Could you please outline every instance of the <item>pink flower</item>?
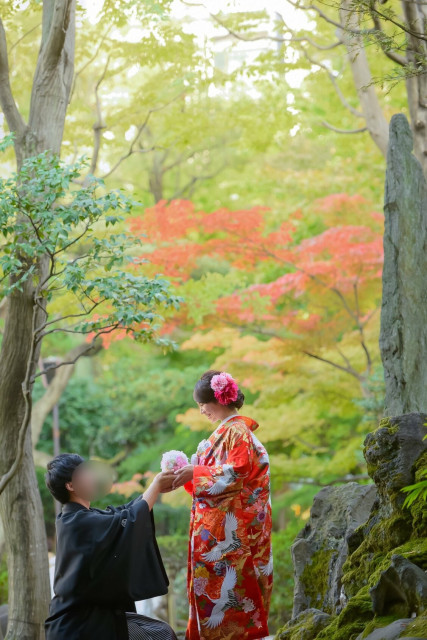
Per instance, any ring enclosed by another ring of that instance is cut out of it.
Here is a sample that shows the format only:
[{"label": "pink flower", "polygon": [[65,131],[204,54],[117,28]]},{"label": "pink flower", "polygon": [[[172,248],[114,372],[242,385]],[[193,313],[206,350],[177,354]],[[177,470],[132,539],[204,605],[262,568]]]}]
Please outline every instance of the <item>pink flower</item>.
[{"label": "pink flower", "polygon": [[212,377],[211,382],[211,387],[214,392],[215,398],[220,404],[227,405],[237,400],[239,388],[236,382],[231,375],[225,372],[223,372]]},{"label": "pink flower", "polygon": [[185,466],[189,464],[188,458],[184,452],[175,450],[171,450],[163,454],[161,461],[161,470],[164,472],[169,471],[176,471]]}]

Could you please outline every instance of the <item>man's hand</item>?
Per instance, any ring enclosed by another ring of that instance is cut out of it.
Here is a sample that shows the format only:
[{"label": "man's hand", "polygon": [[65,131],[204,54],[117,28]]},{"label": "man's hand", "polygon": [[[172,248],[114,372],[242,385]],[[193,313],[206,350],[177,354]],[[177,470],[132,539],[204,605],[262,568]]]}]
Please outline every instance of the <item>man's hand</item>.
[{"label": "man's hand", "polygon": [[154,480],[158,485],[160,493],[164,493],[172,491],[172,486],[176,476],[173,472],[162,472],[157,474]]},{"label": "man's hand", "polygon": [[150,510],[152,509],[160,493],[164,493],[172,491],[172,487],[175,477],[173,472],[164,472],[157,474],[150,485],[144,493],[143,497],[149,505]]},{"label": "man's hand", "polygon": [[194,471],[194,465],[186,465],[179,470],[174,473],[174,481],[171,489],[176,489],[182,486],[193,479]]}]

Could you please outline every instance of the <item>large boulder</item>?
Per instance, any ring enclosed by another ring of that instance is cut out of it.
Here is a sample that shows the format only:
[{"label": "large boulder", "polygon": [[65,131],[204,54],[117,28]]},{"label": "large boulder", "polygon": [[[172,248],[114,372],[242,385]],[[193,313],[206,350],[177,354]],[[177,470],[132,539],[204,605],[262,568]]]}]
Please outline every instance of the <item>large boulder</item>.
[{"label": "large boulder", "polygon": [[295,576],[293,618],[310,607],[315,607],[329,614],[338,612],[343,605],[341,585],[342,567],[348,555],[348,538],[357,528],[367,520],[376,497],[375,485],[361,485],[353,482],[342,486],[333,486],[325,487],[315,496],[309,520],[304,528],[298,535],[291,549]]},{"label": "large boulder", "polygon": [[386,414],[396,416],[414,411],[427,412],[427,289],[426,284],[427,262],[427,186],[421,165],[412,153],[413,145],[412,132],[404,114],[396,114],[391,118],[386,175],[384,205],[385,216],[383,286],[381,317],[380,347],[384,370],[386,394],[385,400]]},{"label": "large boulder", "polygon": [[402,632],[405,631],[411,621],[410,617],[409,619],[400,619],[395,621],[390,624],[380,628],[376,629],[367,635],[363,634],[359,635],[356,640],[395,640],[401,637]]},{"label": "large boulder", "polygon": [[381,616],[388,615],[401,611],[407,615],[418,615],[427,609],[427,574],[419,567],[400,555],[393,555],[389,566],[381,573],[378,581],[370,590],[374,613]]},{"label": "large boulder", "polygon": [[320,631],[328,625],[331,619],[330,615],[324,612],[314,608],[309,608],[290,620],[277,636],[278,640],[314,640]]},{"label": "large boulder", "polygon": [[[380,638],[427,638],[427,594],[426,590],[427,550],[427,504],[420,499],[408,508],[403,506],[405,495],[401,489],[419,480],[427,465],[426,415],[414,413],[389,419],[384,419],[377,430],[366,437],[364,451],[369,473],[376,485],[359,485],[352,483],[338,487],[327,487],[316,495],[309,520],[292,547],[295,578],[294,618],[276,635],[279,640],[305,640],[304,632],[309,640],[376,640]],[[316,619],[327,624],[320,632],[313,625],[313,607],[317,610]],[[379,627],[384,635],[372,635]],[[319,617],[322,612],[330,617]]]},{"label": "large boulder", "polygon": [[400,510],[406,496],[400,490],[414,481],[414,465],[422,452],[427,450],[427,440],[422,440],[427,432],[425,425],[427,420],[427,415],[422,413],[412,413],[392,418],[385,418],[381,421],[378,429],[367,435],[364,444],[364,454],[367,464],[368,472],[377,486],[380,503],[380,517],[389,517],[392,513]]},{"label": "large boulder", "polygon": [[427,415],[414,413],[382,420],[378,429],[367,436],[365,440],[364,453],[368,468],[368,472],[376,484],[378,498],[375,502],[367,522],[357,529],[349,538],[348,542],[350,557],[346,564],[346,574],[343,578],[343,585],[346,596],[350,597],[372,580],[373,572],[386,569],[390,563],[393,553],[410,556],[410,561],[424,569],[427,560],[424,556],[424,543],[426,530],[421,528],[427,509],[417,503],[409,509],[402,506],[406,496],[401,489],[415,482],[420,467],[425,465],[427,454],[426,426]]}]

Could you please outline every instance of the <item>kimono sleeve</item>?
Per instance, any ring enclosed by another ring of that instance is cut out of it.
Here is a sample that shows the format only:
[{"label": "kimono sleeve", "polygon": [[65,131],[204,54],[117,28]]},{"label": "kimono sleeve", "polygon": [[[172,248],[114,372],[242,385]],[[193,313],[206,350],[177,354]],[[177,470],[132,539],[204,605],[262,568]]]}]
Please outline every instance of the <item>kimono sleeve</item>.
[{"label": "kimono sleeve", "polygon": [[252,448],[250,444],[251,440],[247,428],[234,426],[225,442],[226,456],[225,460],[222,464],[210,465],[194,465],[193,487],[194,497],[200,497],[229,496],[240,492],[245,481],[252,469]]}]

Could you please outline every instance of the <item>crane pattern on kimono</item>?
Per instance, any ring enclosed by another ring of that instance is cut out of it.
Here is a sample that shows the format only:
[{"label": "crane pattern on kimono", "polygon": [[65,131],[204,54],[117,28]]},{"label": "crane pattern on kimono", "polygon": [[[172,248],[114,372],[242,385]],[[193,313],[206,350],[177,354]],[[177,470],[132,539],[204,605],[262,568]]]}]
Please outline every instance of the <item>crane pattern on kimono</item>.
[{"label": "crane pattern on kimono", "polygon": [[273,572],[273,551],[271,550],[269,559],[268,563],[264,565],[262,564],[259,565],[259,569],[261,573],[265,576],[270,576]]},{"label": "crane pattern on kimono", "polygon": [[237,480],[237,475],[234,470],[232,465],[228,464],[223,464],[223,477],[221,477],[206,491],[210,495],[217,495],[225,491],[228,486]]},{"label": "crane pattern on kimono", "polygon": [[219,560],[226,553],[234,551],[240,547],[241,547],[241,541],[236,532],[238,525],[237,519],[234,514],[229,512],[225,516],[224,533],[225,531],[225,539],[219,542],[215,537],[217,543],[210,551],[203,554],[202,558],[208,562],[214,562]]},{"label": "crane pattern on kimono", "polygon": [[222,585],[221,584],[220,597],[217,599],[212,599],[206,593],[205,595],[214,605],[210,617],[202,623],[210,629],[218,627],[222,623],[226,611],[232,607],[239,608],[239,603],[235,594],[234,590],[237,580],[236,570],[232,567],[227,567]]}]

